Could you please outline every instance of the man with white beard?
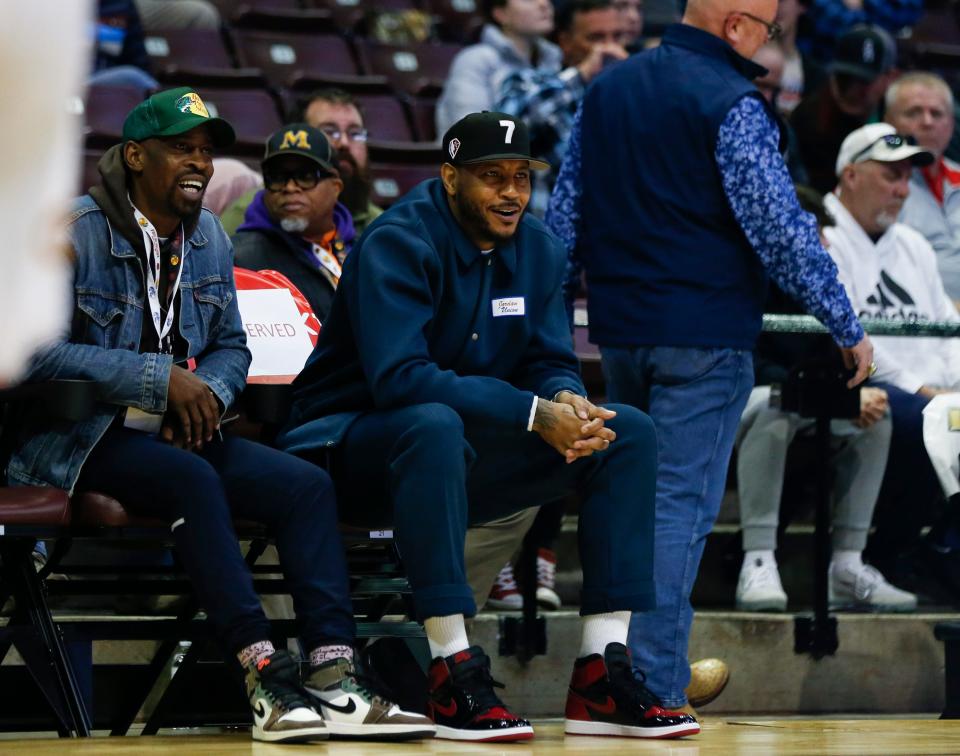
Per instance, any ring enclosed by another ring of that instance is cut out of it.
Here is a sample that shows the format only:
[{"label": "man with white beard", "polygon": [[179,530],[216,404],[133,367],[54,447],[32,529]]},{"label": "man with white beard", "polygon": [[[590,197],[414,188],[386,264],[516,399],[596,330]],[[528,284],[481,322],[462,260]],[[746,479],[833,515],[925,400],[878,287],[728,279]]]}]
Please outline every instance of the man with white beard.
[{"label": "man with white beard", "polygon": [[341,268],[356,235],[351,213],[338,199],[344,186],[334,162],[333,148],[323,132],[304,123],[292,123],[283,127],[268,139],[262,166],[265,188],[256,194],[246,211],[244,221],[232,238],[236,265],[253,270],[271,269],[281,272],[300,289],[321,322],[325,322],[341,273]]},{"label": "man with white beard", "polygon": [[[838,189],[825,198],[825,206],[837,221],[834,227],[825,229],[829,252],[837,264],[839,277],[858,316],[907,322],[960,321],[960,315],[946,292],[934,249],[922,234],[897,220],[909,192],[912,169],[931,165],[935,155],[917,145],[913,138],[897,133],[893,125],[877,123],[859,128],[844,139],[837,162]],[[932,518],[940,488],[923,443],[923,408],[935,395],[960,390],[960,343],[957,339],[878,336],[874,339],[877,370],[872,382],[887,391],[894,426],[887,466],[876,510],[876,531],[866,552],[872,562],[883,571],[890,571],[897,556]],[[960,531],[936,569],[951,573],[946,579],[949,584],[959,572]]]}]

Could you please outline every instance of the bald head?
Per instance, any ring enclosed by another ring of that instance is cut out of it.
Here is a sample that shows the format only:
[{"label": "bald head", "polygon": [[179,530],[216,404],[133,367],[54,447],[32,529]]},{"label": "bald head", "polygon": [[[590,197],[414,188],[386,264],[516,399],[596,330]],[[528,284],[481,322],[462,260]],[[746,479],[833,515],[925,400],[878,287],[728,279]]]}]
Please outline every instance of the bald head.
[{"label": "bald head", "polygon": [[743,57],[752,59],[756,52],[769,40],[768,25],[774,23],[777,12],[777,0],[689,0],[682,22],[712,34],[724,40]]}]

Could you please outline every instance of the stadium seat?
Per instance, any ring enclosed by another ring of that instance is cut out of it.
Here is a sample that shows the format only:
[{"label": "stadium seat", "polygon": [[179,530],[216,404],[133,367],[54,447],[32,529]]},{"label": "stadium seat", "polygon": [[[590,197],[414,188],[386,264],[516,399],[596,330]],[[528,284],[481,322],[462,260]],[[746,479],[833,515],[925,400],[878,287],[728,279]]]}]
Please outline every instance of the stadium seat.
[{"label": "stadium seat", "polygon": [[88,146],[108,147],[118,142],[122,135],[122,126],[126,116],[133,108],[143,100],[143,94],[136,88],[128,87],[94,85],[89,88],[83,105],[84,129]]},{"label": "stadium seat", "polygon": [[391,81],[396,88],[410,94],[440,93],[453,58],[461,49],[460,45],[445,43],[428,43],[412,46],[387,45],[367,40],[358,40],[358,50],[365,69],[368,73],[384,75]]},{"label": "stadium seat", "polygon": [[359,94],[355,97],[364,115],[364,122],[370,134],[371,138],[379,140],[390,140],[408,142],[416,140],[412,130],[406,110],[401,102],[391,94]]},{"label": "stadium seat", "polygon": [[337,75],[355,76],[360,73],[355,62],[349,46],[344,38],[334,35],[299,34],[238,29],[233,32],[240,62],[243,66],[260,68],[274,86],[294,86],[300,77],[319,77],[332,74]]},{"label": "stadium seat", "polygon": [[194,30],[160,31],[148,33],[145,38],[145,46],[155,73],[161,80],[172,70],[183,72],[204,72],[221,69],[231,70],[235,68],[234,62],[219,31],[194,29]]},{"label": "stadium seat", "polygon": [[408,99],[408,104],[412,118],[412,122],[417,140],[423,142],[436,142],[440,137],[436,132],[436,124],[435,120],[437,97],[415,96]]},{"label": "stadium seat", "polygon": [[262,153],[265,140],[284,123],[275,100],[267,91],[259,90],[198,88],[198,92],[206,105],[211,115],[223,117],[233,126],[237,136],[237,144],[226,152],[230,154],[239,153],[255,155]]},{"label": "stadium seat", "polygon": [[429,12],[433,15],[435,20],[434,25],[438,37],[443,41],[456,43],[463,45],[475,42],[483,23],[482,9],[478,0],[427,0],[426,4]]},{"label": "stadium seat", "polygon": [[371,163],[371,174],[373,178],[373,190],[371,200],[380,207],[388,207],[424,180],[437,177],[439,173],[439,164],[428,165]]}]

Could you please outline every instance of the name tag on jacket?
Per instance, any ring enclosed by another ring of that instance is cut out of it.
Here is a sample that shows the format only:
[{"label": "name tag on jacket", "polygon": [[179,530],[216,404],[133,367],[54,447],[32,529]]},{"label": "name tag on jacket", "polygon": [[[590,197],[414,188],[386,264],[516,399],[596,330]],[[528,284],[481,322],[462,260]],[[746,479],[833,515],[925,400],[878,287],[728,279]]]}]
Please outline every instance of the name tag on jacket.
[{"label": "name tag on jacket", "polygon": [[523,297],[516,297],[514,298],[505,298],[492,300],[492,313],[494,317],[509,316],[525,316],[525,302]]}]

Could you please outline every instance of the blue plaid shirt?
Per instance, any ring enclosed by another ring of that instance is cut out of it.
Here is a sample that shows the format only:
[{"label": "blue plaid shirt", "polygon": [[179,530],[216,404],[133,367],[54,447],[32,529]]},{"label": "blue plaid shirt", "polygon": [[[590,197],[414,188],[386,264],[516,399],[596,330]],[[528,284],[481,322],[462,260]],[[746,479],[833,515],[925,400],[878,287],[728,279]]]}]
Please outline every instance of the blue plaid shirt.
[{"label": "blue plaid shirt", "polygon": [[[853,346],[863,338],[864,333],[837,274],[836,265],[821,244],[815,218],[800,207],[794,187],[779,151],[779,130],[760,101],[753,97],[742,97],[728,113],[718,133],[715,156],[724,190],[735,217],[766,270],[777,284],[827,327],[837,342],[845,347]],[[564,285],[565,300],[570,313],[578,289],[582,265],[576,249],[581,225],[580,144],[580,110],[575,117],[566,155],[551,198],[546,218],[547,225],[560,238],[568,254],[567,274]]]},{"label": "blue plaid shirt", "polygon": [[551,169],[535,172],[535,184],[529,207],[538,217],[543,217],[565,153],[574,118],[585,91],[585,86],[576,68],[571,67],[558,72],[533,69],[518,70],[508,75],[501,87],[500,99],[494,108],[523,120],[528,125],[533,155],[550,163]]}]

